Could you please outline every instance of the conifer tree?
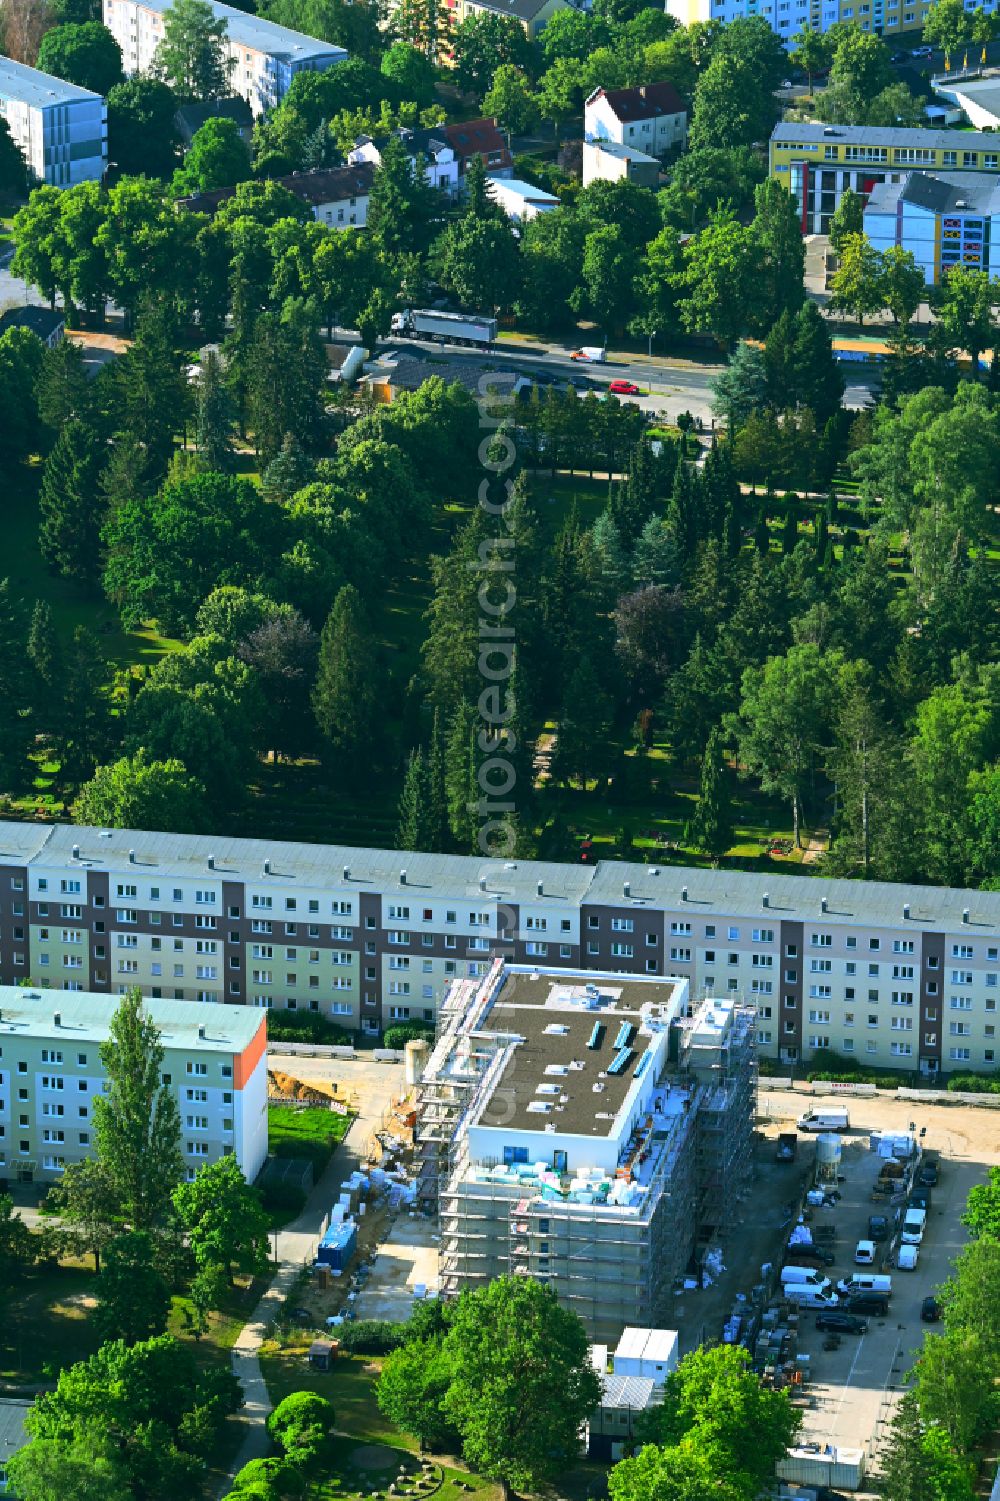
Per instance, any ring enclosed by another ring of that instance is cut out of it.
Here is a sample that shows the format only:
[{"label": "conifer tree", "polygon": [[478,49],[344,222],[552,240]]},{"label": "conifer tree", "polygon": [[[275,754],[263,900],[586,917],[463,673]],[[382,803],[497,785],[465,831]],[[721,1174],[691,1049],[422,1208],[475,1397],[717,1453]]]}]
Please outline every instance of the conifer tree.
[{"label": "conifer tree", "polygon": [[477,779],[478,762],[477,743],[478,718],[471,705],[463,698],[457,706],[449,726],[445,750],[445,786],[449,827],[457,849],[460,853],[473,853],[476,849],[475,839],[477,827],[476,809],[481,797]]},{"label": "conifer tree", "polygon": [[346,585],[339,591],[321,634],[317,675],[312,697],[313,709],[319,729],[338,768],[345,774],[354,775],[366,767],[370,770],[376,751],[375,734],[378,705],[378,667],[377,654],[359,594],[352,585]]},{"label": "conifer tree", "polygon": [[261,490],[267,500],[283,504],[312,481],[315,471],[314,466],[305,454],[294,433],[285,433],[280,451],[267,467],[262,475]]},{"label": "conifer tree", "polygon": [[722,733],[717,727],[710,735],[703,757],[698,801],[688,832],[692,845],[709,856],[716,867],[733,842],[735,826],[730,788],[722,754]]},{"label": "conifer tree", "polygon": [[95,504],[99,466],[99,448],[94,430],[78,418],[71,418],[65,423],[45,464],[39,499],[39,547],[46,562],[53,572],[83,583],[96,583],[100,572],[100,506]]},{"label": "conifer tree", "polygon": [[658,516],[653,516],[647,521],[635,545],[632,562],[633,579],[636,586],[661,585],[673,586],[679,581],[680,569],[677,540],[671,524]]},{"label": "conifer tree", "polygon": [[397,836],[397,847],[403,850],[419,851],[429,849],[431,836],[431,813],[427,763],[422,750],[418,749],[411,753],[408,763],[399,804],[399,822]]},{"label": "conifer tree", "polygon": [[447,851],[451,842],[447,806],[445,741],[443,715],[440,708],[434,708],[431,736],[426,758],[427,774],[428,821],[429,834],[427,848],[433,851]]},{"label": "conifer tree", "polygon": [[209,351],[203,359],[197,387],[195,446],[204,466],[211,471],[223,473],[231,468],[233,454],[231,441],[232,405],[225,382],[221,362],[217,354]]}]

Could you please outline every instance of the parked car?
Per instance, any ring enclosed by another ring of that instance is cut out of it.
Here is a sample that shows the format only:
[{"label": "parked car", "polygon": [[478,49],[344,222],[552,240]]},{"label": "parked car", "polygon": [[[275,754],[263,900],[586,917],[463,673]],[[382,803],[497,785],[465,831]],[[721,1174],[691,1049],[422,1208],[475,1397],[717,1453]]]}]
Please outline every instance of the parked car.
[{"label": "parked car", "polygon": [[867,1330],[868,1325],[866,1320],[851,1313],[834,1310],[818,1313],[815,1323],[817,1330],[843,1332],[862,1334]]},{"label": "parked car", "polygon": [[873,1242],[882,1242],[889,1238],[889,1219],[886,1215],[877,1214],[869,1216],[868,1223],[868,1232],[869,1240]]},{"label": "parked car", "polygon": [[885,1317],[888,1313],[889,1299],[884,1293],[870,1292],[865,1291],[850,1297],[850,1309],[852,1313],[865,1313]]},{"label": "parked car", "polygon": [[925,1322],[937,1322],[941,1316],[941,1309],[937,1298],[931,1295],[924,1298],[921,1305],[921,1320]]},{"label": "parked car", "polygon": [[918,1261],[919,1247],[915,1245],[901,1244],[898,1250],[896,1264],[900,1270],[912,1271],[916,1269]]},{"label": "parked car", "polygon": [[610,382],[608,389],[612,394],[631,395],[639,395],[639,387],[632,382],[624,379],[616,379]]},{"label": "parked car", "polygon": [[907,54],[900,52],[896,52],[890,55],[890,62],[894,64],[903,63],[907,61]]},{"label": "parked car", "polygon": [[921,46],[913,49],[911,56],[914,58],[929,58],[933,56],[933,48],[929,46]]},{"label": "parked car", "polygon": [[917,1182],[922,1187],[933,1187],[937,1185],[939,1176],[939,1166],[937,1158],[926,1157],[920,1167]]},{"label": "parked car", "polygon": [[874,1264],[876,1252],[875,1241],[863,1239],[858,1241],[854,1255],[855,1264],[869,1266]]},{"label": "parked car", "polygon": [[932,1194],[930,1187],[917,1187],[912,1190],[909,1199],[909,1207],[918,1209],[929,1210],[931,1203]]}]

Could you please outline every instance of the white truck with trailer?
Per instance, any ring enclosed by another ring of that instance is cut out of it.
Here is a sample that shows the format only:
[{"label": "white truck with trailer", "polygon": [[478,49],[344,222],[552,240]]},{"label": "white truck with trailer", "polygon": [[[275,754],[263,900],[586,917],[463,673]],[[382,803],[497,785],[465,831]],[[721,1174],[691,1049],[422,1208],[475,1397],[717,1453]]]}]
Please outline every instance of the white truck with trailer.
[{"label": "white truck with trailer", "polygon": [[448,343],[488,349],[497,338],[498,327],[496,318],[429,309],[406,309],[392,316],[391,329],[392,336]]}]

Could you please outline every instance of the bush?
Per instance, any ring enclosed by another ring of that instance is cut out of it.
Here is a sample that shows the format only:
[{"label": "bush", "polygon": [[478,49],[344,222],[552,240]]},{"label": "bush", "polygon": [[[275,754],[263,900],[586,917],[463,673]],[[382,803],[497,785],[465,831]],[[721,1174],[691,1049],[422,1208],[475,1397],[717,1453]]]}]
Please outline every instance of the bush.
[{"label": "bush", "polygon": [[971,1073],[953,1074],[948,1076],[946,1087],[949,1092],[992,1093],[1000,1093],[1000,1080],[994,1075],[986,1075]]},{"label": "bush", "polygon": [[383,1037],[383,1045],[388,1049],[402,1050],[406,1043],[411,1040],[424,1040],[432,1044],[434,1040],[434,1034],[433,1030],[415,1023],[403,1023],[396,1026],[391,1026],[385,1030]]},{"label": "bush", "polygon": [[351,1033],[319,1013],[291,1011],[276,1012],[269,1011],[267,1021],[268,1036],[270,1041],[287,1041],[331,1045],[349,1045],[352,1041]]},{"label": "bush", "polygon": [[342,1348],[349,1353],[372,1355],[386,1355],[399,1348],[406,1342],[405,1327],[386,1320],[361,1320],[345,1323],[336,1334]]}]

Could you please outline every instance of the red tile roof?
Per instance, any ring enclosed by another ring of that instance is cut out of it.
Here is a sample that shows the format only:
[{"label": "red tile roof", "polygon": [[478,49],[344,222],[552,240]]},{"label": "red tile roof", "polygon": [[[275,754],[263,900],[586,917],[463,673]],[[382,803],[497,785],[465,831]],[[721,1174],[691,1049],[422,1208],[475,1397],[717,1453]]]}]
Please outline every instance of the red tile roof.
[{"label": "red tile roof", "polygon": [[673,84],[666,81],[627,89],[597,90],[596,94],[603,93],[618,119],[624,123],[685,112],[685,105]]},{"label": "red tile roof", "polygon": [[[460,171],[464,172],[469,160],[477,155],[483,156],[489,166],[511,167],[512,159],[505,140],[494,119],[485,118],[442,126],[443,132],[459,161]],[[491,162],[490,158],[500,155],[500,162]]]}]

